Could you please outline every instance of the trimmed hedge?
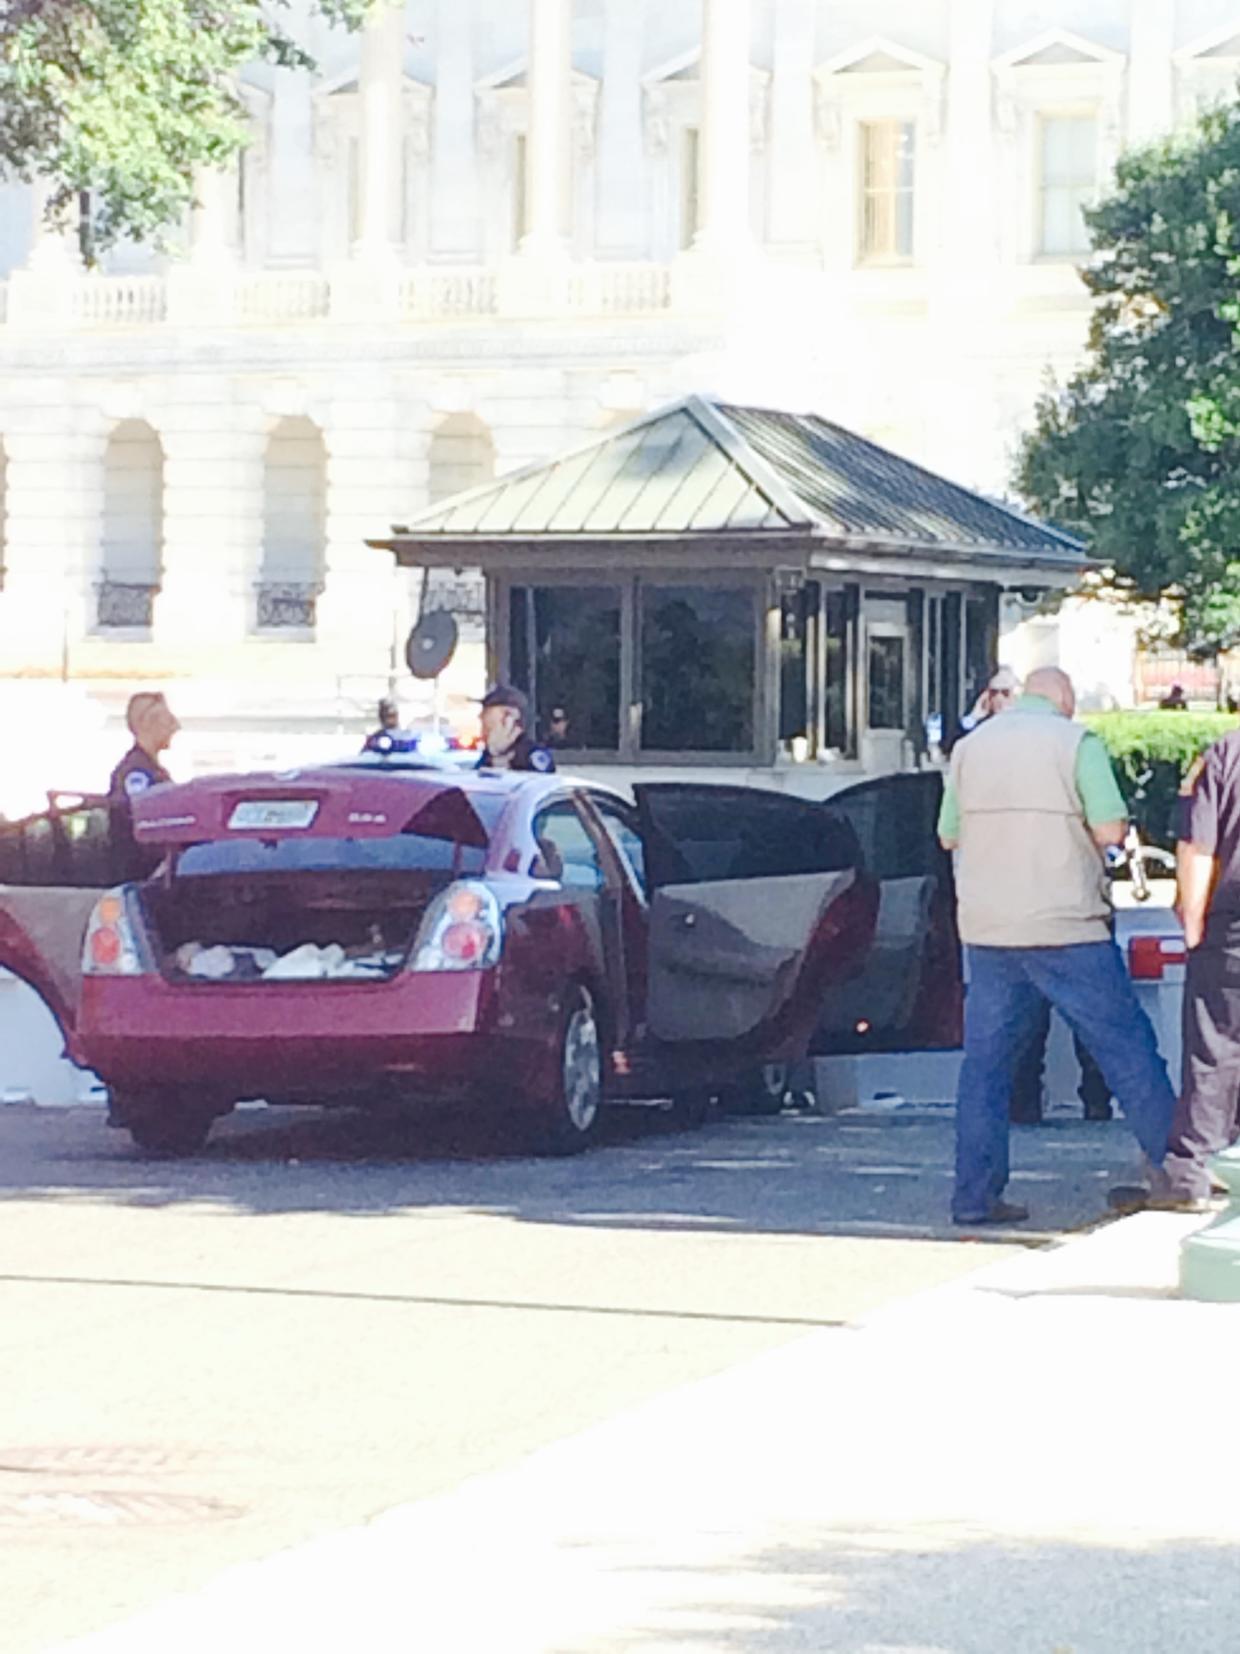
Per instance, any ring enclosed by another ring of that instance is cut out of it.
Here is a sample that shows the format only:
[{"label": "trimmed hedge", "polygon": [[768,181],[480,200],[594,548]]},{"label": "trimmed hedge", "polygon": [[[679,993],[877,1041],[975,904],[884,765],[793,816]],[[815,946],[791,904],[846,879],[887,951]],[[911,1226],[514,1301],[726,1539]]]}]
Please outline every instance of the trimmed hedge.
[{"label": "trimmed hedge", "polygon": [[[1201,753],[1214,741],[1237,727],[1240,720],[1233,714],[1150,710],[1085,715],[1083,721],[1102,737],[1110,753],[1120,785],[1131,806],[1144,841],[1172,850],[1176,835],[1176,800],[1182,776]],[[1152,772],[1142,798],[1136,800],[1137,780],[1146,770]]]}]

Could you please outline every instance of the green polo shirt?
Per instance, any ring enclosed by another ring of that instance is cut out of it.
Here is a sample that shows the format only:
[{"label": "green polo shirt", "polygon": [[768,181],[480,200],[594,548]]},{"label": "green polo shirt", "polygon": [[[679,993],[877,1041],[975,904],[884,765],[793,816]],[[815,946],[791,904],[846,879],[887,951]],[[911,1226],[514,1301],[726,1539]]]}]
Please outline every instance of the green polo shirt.
[{"label": "green polo shirt", "polygon": [[[1091,827],[1127,819],[1128,808],[1116,780],[1105,745],[1097,734],[1088,730],[1079,742],[1075,766],[1075,783],[1086,823]],[[949,777],[945,784],[938,824],[939,838],[957,842],[960,835],[960,812],[954,785]],[[1027,694],[1022,696],[1009,711],[998,716],[1063,716],[1051,701],[1041,696]]]}]

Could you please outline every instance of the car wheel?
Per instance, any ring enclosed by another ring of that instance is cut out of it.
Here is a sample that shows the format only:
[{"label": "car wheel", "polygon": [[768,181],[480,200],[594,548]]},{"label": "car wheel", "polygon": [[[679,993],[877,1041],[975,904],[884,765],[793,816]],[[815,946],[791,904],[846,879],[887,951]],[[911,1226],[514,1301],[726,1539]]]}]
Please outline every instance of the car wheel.
[{"label": "car wheel", "polygon": [[133,1143],[143,1152],[162,1157],[184,1157],[198,1152],[205,1146],[215,1115],[198,1110],[190,1110],[169,1100],[161,1110],[148,1107],[127,1111],[125,1118]]},{"label": "car wheel", "polygon": [[789,1065],[785,1063],[772,1063],[756,1068],[725,1092],[725,1105],[732,1113],[765,1116],[777,1116],[786,1105],[789,1095]]},{"label": "car wheel", "polygon": [[584,988],[575,987],[566,996],[562,1017],[554,1094],[539,1101],[539,1115],[535,1129],[537,1148],[545,1154],[568,1155],[584,1149],[597,1134],[602,1112],[602,1057],[593,999]]}]

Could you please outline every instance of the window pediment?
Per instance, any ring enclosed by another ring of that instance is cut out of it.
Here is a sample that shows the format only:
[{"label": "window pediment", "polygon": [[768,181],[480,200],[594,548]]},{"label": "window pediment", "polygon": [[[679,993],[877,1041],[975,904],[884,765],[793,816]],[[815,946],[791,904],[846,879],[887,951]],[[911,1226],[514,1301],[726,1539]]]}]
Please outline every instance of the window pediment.
[{"label": "window pediment", "polygon": [[[701,49],[693,48],[667,61],[642,77],[644,121],[647,146],[661,154],[668,148],[672,122],[691,124],[701,116]],[[770,72],[749,64],[749,115],[751,148],[760,149],[766,141]]]},{"label": "window pediment", "polygon": [[[902,111],[915,113],[922,136],[931,143],[939,141],[944,125],[945,64],[882,36],[867,38],[819,65],[814,71],[816,127],[820,142],[832,149],[841,141],[845,109],[869,101],[874,114],[884,94],[899,94]],[[909,94],[917,101],[915,110],[909,111]]]},{"label": "window pediment", "polygon": [[[497,155],[505,143],[527,131],[529,102],[528,58],[522,57],[475,81],[475,91],[478,113],[478,139],[481,152],[491,156]],[[572,99],[574,144],[581,151],[588,152],[594,147],[599,83],[595,76],[573,66],[570,73]]]},{"label": "window pediment", "polygon": [[999,72],[1086,70],[1091,71],[1123,68],[1124,54],[1114,51],[1071,31],[1053,28],[1044,32],[995,59],[994,68]]}]

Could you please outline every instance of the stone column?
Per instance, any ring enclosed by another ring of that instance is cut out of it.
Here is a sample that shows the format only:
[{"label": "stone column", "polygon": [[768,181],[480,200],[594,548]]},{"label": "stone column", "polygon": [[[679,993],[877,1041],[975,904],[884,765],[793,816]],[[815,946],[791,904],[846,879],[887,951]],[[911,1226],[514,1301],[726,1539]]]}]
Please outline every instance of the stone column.
[{"label": "stone column", "polygon": [[530,49],[528,74],[529,120],[527,139],[527,176],[528,228],[519,250],[527,257],[555,260],[567,258],[571,155],[571,0],[529,0]]},{"label": "stone column", "polygon": [[601,257],[640,259],[646,254],[648,230],[646,209],[642,93],[643,17],[631,0],[606,0],[603,69],[599,110],[599,131],[596,164],[596,246]]},{"label": "stone column", "polygon": [[[365,539],[384,533],[409,510],[400,438],[402,409],[391,398],[376,397],[371,382],[340,382],[323,431],[327,460],[325,589],[318,605],[318,641],[342,675],[386,677],[395,648],[403,644],[402,623],[406,619],[401,586],[392,555],[367,547]],[[396,671],[402,676],[405,670],[398,653]]]},{"label": "stone column", "polygon": [[481,224],[476,142],[472,4],[467,0],[438,0],[431,170],[431,256],[464,261],[479,258],[481,249]]},{"label": "stone column", "polygon": [[[1007,473],[1004,439],[997,407],[997,331],[1005,301],[998,231],[1000,221],[996,185],[997,134],[993,118],[992,56],[995,0],[951,0],[946,132],[939,155],[943,180],[941,228],[934,248],[929,297],[933,346],[925,412],[935,451],[929,460],[960,481],[995,487]],[[925,145],[918,154],[918,188],[926,187]],[[962,431],[974,433],[962,451],[960,437]]]},{"label": "stone column", "polygon": [[188,258],[170,268],[167,279],[168,321],[190,325],[225,324],[231,320],[237,261],[229,217],[235,209],[235,173],[230,169],[202,166],[195,174],[195,204],[191,211]]},{"label": "stone column", "polygon": [[371,321],[394,317],[398,311],[400,263],[397,246],[401,173],[403,60],[405,36],[405,0],[375,0],[361,37],[359,80],[361,114],[359,232],[347,263],[332,273],[330,307],[333,318],[348,321]]},{"label": "stone column", "polygon": [[154,635],[157,646],[209,678],[230,676],[225,651],[243,647],[252,631],[254,596],[263,529],[263,473],[267,428],[260,408],[236,405],[230,380],[206,375],[194,379],[192,404],[170,408],[159,423],[164,459],[163,575],[155,609]]},{"label": "stone column", "polygon": [[1169,133],[1173,125],[1174,93],[1172,52],[1175,44],[1176,0],[1132,0],[1130,45],[1128,73],[1126,135],[1130,144],[1139,144]]},{"label": "stone column", "polygon": [[405,0],[376,0],[361,35],[359,86],[361,117],[359,229],[353,257],[372,263],[395,262],[401,169],[403,58],[405,38]]},{"label": "stone column", "polygon": [[74,672],[74,651],[93,624],[101,539],[102,471],[105,442],[102,419],[92,410],[74,410],[67,385],[50,378],[30,388],[32,397],[16,414],[5,436],[7,529],[4,590],[0,602],[0,654],[7,671]]},{"label": "stone column", "polygon": [[703,0],[703,40],[701,60],[702,114],[700,145],[700,223],[693,250],[721,259],[732,257],[749,242],[749,190],[750,146],[749,83],[750,0]]},{"label": "stone column", "polygon": [[310,73],[303,69],[276,69],[273,73],[273,93],[269,163],[269,197],[271,208],[268,235],[269,264],[289,268],[313,266],[316,262],[319,234],[317,199],[319,184],[316,172],[313,89]]},{"label": "stone column", "polygon": [[771,98],[771,130],[768,193],[767,238],[770,250],[786,258],[809,259],[817,253],[820,189],[814,123],[813,69],[817,5],[815,0],[776,0]]},{"label": "stone column", "polygon": [[9,282],[7,321],[14,326],[57,327],[70,324],[74,318],[74,294],[77,282],[83,273],[76,234],[76,212],[71,209],[63,229],[49,225],[46,214],[53,187],[49,180],[35,179],[30,186],[31,238],[26,262],[11,274]]}]

